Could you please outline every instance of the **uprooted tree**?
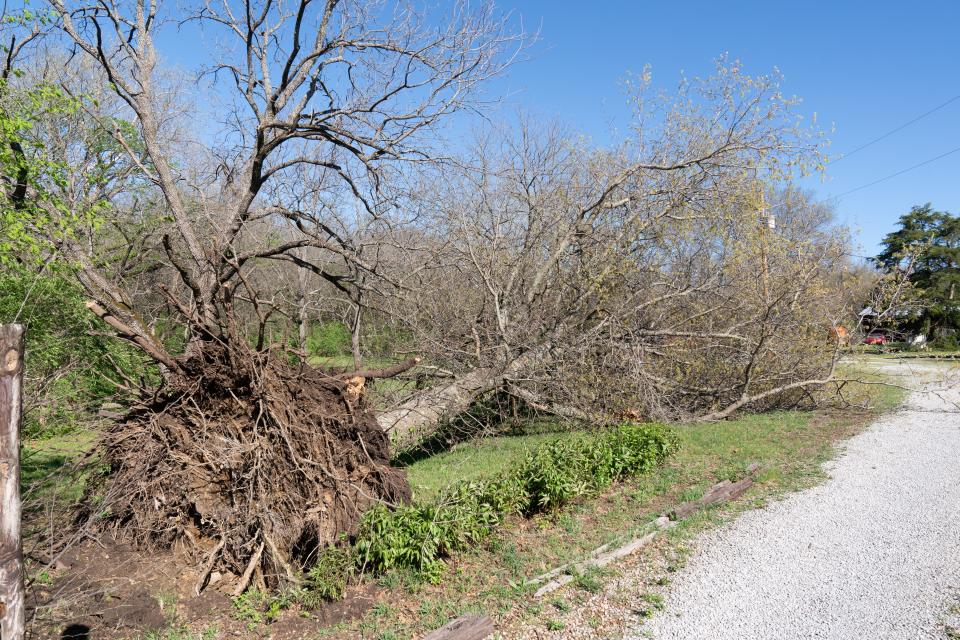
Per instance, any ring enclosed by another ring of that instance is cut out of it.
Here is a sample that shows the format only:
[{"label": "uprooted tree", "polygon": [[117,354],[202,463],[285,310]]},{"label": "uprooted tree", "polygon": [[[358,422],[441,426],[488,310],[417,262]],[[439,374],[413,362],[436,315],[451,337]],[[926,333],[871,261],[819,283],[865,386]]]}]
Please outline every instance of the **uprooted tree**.
[{"label": "uprooted tree", "polygon": [[[390,2],[207,3],[182,26],[222,46],[201,77],[205,95],[190,95],[181,76],[160,66],[153,38],[168,21],[155,3],[52,3],[65,52],[38,55],[23,82],[51,88],[70,106],[38,118],[24,135],[45,169],[5,183],[6,195],[43,212],[46,256],[62,256],[90,299],[87,306],[113,334],[133,345],[154,363],[155,376],[137,377],[118,370],[114,382],[132,405],[105,433],[96,454],[101,466],[83,512],[85,524],[144,545],[184,545],[202,567],[199,587],[214,568],[239,575],[239,585],[294,575],[317,549],[351,530],[369,504],[402,502],[410,494],[402,471],[390,465],[390,444],[415,444],[492,394],[514,398],[528,407],[585,422],[656,418],[724,417],[743,407],[795,403],[833,374],[837,348],[824,337],[844,303],[845,238],[829,225],[829,212],[786,185],[792,171],[817,165],[817,138],[799,124],[775,77],[749,78],[735,64],[722,62],[715,77],[682,84],[675,96],[647,96],[646,77],[637,92],[633,135],[622,144],[602,150],[557,127],[484,133],[472,151],[439,150],[439,127],[451,116],[481,101],[480,84],[503,69],[525,43],[488,5],[475,12],[459,2],[445,24]],[[321,370],[308,364],[304,346],[311,305],[335,310],[349,324],[353,371]],[[392,365],[364,368],[362,342],[371,325],[392,333]],[[366,382],[403,373],[421,363],[417,383],[373,407]]]},{"label": "uprooted tree", "polygon": [[[361,512],[374,502],[403,502],[410,494],[403,472],[390,466],[390,444],[361,395],[364,379],[393,375],[416,364],[416,358],[386,369],[332,373],[314,369],[286,342],[272,345],[266,332],[275,314],[285,313],[275,287],[258,272],[267,262],[306,272],[344,296],[356,298],[363,279],[379,275],[354,232],[359,228],[374,236],[395,225],[392,195],[399,164],[428,162],[436,151],[425,133],[479,100],[478,85],[507,65],[524,42],[491,7],[456,3],[446,18],[419,14],[414,7],[349,0],[204,3],[191,15],[164,15],[158,2],[109,3],[52,1],[52,19],[65,46],[62,57],[30,60],[34,80],[68,95],[75,108],[37,120],[28,133],[56,171],[34,173],[4,195],[36,207],[51,220],[81,220],[66,233],[36,228],[46,239],[45,251],[65,258],[89,297],[88,307],[115,335],[135,345],[157,364],[158,381],[126,378],[120,385],[137,402],[105,433],[97,453],[104,468],[96,499],[86,503],[85,523],[141,544],[184,544],[206,568],[233,571],[244,584],[294,573],[297,563],[354,526]],[[175,18],[220,49],[203,72],[205,95],[188,95],[176,76],[161,69],[154,37]],[[209,108],[217,113],[211,120],[198,117]]]}]

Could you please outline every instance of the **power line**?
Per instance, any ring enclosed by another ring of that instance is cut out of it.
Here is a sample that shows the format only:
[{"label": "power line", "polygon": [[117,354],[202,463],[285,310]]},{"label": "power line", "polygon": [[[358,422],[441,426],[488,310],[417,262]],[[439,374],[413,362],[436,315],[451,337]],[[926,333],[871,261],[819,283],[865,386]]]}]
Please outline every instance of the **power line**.
[{"label": "power line", "polygon": [[956,95],[945,102],[914,118],[903,124],[856,148],[847,153],[840,156],[830,162],[830,164],[840,161],[896,133],[914,123],[922,119],[960,99],[960,95]]},{"label": "power line", "polygon": [[906,173],[931,163],[960,151],[960,146],[949,151],[909,167],[855,188],[832,197],[831,200],[838,200],[850,194],[875,185]]}]

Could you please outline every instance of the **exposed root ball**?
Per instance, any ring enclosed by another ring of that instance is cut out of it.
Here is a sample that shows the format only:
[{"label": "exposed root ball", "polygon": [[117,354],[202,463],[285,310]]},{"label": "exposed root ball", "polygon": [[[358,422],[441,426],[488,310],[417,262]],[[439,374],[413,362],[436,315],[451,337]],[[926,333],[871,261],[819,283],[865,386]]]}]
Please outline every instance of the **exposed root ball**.
[{"label": "exposed root ball", "polygon": [[168,383],[150,404],[137,408],[106,432],[100,446],[105,470],[88,496],[104,496],[103,503],[87,497],[85,518],[97,528],[143,546],[170,547],[182,542],[206,573],[215,569],[241,575],[241,584],[256,576],[272,582],[292,575],[317,549],[354,530],[362,511],[376,501],[399,503],[409,500],[409,487],[403,471],[390,466],[389,441],[350,382],[305,366],[290,365],[278,356],[212,346],[184,363],[184,373]]}]

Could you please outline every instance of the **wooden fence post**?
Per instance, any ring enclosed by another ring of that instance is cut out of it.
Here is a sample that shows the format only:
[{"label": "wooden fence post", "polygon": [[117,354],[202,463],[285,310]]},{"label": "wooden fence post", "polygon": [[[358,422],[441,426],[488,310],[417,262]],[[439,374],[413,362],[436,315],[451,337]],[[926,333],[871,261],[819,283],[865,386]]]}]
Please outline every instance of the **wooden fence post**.
[{"label": "wooden fence post", "polygon": [[23,563],[21,533],[20,463],[20,432],[22,413],[22,398],[24,331],[22,324],[0,325],[0,640],[23,640],[25,629]]}]

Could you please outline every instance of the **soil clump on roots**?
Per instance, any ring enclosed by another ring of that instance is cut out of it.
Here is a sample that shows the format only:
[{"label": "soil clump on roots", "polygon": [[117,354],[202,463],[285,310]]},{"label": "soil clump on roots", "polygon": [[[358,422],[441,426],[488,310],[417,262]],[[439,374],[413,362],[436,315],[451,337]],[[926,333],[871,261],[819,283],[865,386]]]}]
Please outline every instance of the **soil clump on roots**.
[{"label": "soil clump on roots", "polygon": [[100,532],[144,548],[168,548],[184,550],[200,568],[198,591],[212,571],[237,575],[238,592],[249,584],[272,585],[294,577],[317,550],[354,531],[363,511],[377,502],[404,503],[411,497],[404,471],[390,465],[390,442],[362,397],[362,379],[325,372],[302,364],[291,364],[281,352],[261,352],[210,342],[198,354],[180,361],[182,366],[148,402],[138,405],[104,432],[98,451],[101,471],[88,486],[80,519]]}]

